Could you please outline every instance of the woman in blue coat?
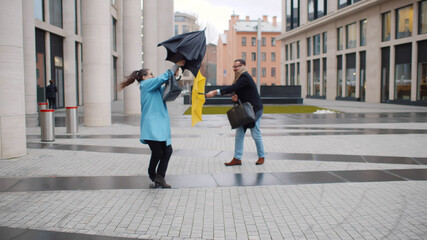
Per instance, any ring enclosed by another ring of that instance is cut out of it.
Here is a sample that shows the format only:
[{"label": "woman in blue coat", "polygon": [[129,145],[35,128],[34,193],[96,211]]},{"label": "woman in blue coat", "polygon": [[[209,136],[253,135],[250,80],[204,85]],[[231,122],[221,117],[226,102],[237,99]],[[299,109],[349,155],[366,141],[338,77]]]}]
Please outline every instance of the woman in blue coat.
[{"label": "woman in blue coat", "polygon": [[138,80],[140,90],[141,112],[141,124],[140,141],[144,144],[148,144],[151,151],[151,156],[148,170],[149,178],[154,182],[156,187],[160,186],[164,188],[170,188],[171,186],[165,182],[165,176],[169,160],[172,154],[170,121],[166,103],[162,100],[162,96],[164,88],[162,85],[167,81],[173,72],[177,72],[179,66],[183,66],[185,63],[184,59],[173,66],[169,72],[169,70],[155,78],[153,74],[149,69],[143,69],[135,71],[123,82],[121,84],[121,88],[128,86]]}]

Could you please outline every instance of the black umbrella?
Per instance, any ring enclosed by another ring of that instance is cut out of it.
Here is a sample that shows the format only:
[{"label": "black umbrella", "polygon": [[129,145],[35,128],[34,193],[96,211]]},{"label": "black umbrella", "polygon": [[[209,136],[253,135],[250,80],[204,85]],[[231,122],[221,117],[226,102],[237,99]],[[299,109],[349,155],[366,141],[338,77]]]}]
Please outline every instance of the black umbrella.
[{"label": "black umbrella", "polygon": [[178,35],[171,38],[158,44],[158,46],[164,46],[167,51],[167,55],[166,60],[168,60],[175,63],[185,58],[186,62],[183,68],[188,70],[192,72],[196,77],[199,70],[204,56],[206,51],[206,39],[204,30],[200,31],[190,32]]}]

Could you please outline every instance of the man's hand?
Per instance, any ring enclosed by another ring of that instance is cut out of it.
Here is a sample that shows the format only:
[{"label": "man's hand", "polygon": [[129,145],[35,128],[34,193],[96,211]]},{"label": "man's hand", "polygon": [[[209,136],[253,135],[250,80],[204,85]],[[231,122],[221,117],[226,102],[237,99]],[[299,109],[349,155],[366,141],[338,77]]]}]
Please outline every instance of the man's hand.
[{"label": "man's hand", "polygon": [[206,98],[210,98],[215,96],[216,94],[217,96],[217,90],[213,90],[209,92],[205,95]]},{"label": "man's hand", "polygon": [[238,102],[238,98],[237,94],[233,94],[235,95],[232,95],[232,101],[236,102],[237,100]]}]

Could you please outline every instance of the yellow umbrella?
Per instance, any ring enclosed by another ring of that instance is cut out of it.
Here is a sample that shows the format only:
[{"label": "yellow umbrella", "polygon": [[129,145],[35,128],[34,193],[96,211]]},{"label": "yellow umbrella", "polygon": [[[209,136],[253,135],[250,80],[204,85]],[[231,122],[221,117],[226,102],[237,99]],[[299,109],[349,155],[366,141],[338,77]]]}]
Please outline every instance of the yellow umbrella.
[{"label": "yellow umbrella", "polygon": [[192,103],[191,110],[192,128],[197,123],[202,120],[202,112],[203,106],[205,102],[205,83],[206,79],[199,71],[195,79],[194,80],[192,92]]}]

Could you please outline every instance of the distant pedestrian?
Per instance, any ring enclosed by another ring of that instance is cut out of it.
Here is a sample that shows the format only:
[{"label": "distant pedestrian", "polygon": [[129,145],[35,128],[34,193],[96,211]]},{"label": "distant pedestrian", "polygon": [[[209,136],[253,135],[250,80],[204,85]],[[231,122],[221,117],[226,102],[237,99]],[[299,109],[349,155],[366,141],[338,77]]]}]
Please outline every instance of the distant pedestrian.
[{"label": "distant pedestrian", "polygon": [[57,86],[55,85],[53,80],[49,80],[50,84],[46,89],[46,96],[48,100],[49,105],[49,109],[56,109],[56,95],[58,91]]},{"label": "distant pedestrian", "polygon": [[171,186],[165,182],[165,176],[169,160],[172,154],[170,121],[166,103],[163,101],[162,96],[164,89],[163,85],[168,81],[172,74],[177,74],[179,66],[184,66],[186,60],[181,60],[174,65],[171,69],[156,77],[153,74],[149,69],[144,69],[133,71],[121,85],[121,90],[137,81],[140,89],[141,117],[140,142],[148,145],[151,151],[151,156],[148,171],[149,177],[154,183],[155,187],[160,186],[164,188],[170,188]]}]

